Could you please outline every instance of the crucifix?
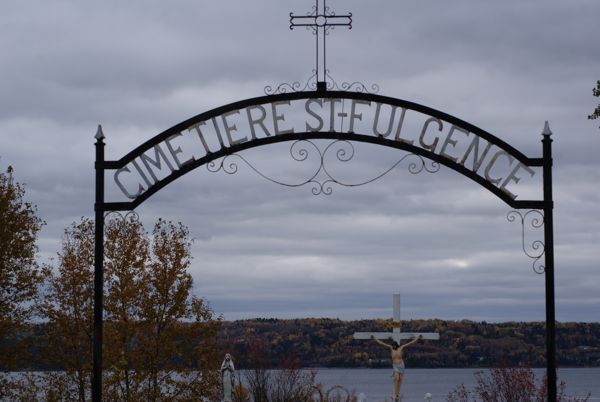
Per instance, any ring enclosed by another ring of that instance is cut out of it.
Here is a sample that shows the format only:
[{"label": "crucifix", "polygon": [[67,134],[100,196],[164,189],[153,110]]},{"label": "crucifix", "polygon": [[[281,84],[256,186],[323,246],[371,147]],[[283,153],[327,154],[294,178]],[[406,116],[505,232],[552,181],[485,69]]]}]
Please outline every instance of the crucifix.
[{"label": "crucifix", "polygon": [[405,339],[411,339],[420,336],[424,339],[429,340],[439,340],[440,336],[439,333],[427,333],[405,332],[401,332],[400,323],[400,294],[393,294],[393,323],[394,327],[392,332],[355,332],[352,338],[360,340],[371,339],[371,337],[378,339],[390,339],[400,343],[400,340]]},{"label": "crucifix", "polygon": [[316,5],[313,7],[313,11],[304,16],[297,16],[290,12],[290,28],[292,31],[294,27],[304,27],[311,29],[316,38],[316,78],[318,90],[326,90],[326,37],[329,33],[329,30],[337,26],[345,26],[352,29],[352,12],[345,15],[335,15],[335,13],[330,11],[326,4],[326,0],[315,0]]},{"label": "crucifix", "polygon": [[[393,394],[392,401],[400,401],[400,391],[405,369],[403,357],[403,349],[408,346],[412,345],[420,339],[439,340],[439,333],[402,333],[400,327],[400,294],[393,294],[393,320],[394,324],[392,332],[360,332],[354,333],[354,339],[373,339],[382,346],[389,348],[391,355],[393,374]],[[393,346],[381,341],[382,339],[391,339],[396,342]],[[414,339],[406,343],[401,346],[399,341],[403,339]]]}]

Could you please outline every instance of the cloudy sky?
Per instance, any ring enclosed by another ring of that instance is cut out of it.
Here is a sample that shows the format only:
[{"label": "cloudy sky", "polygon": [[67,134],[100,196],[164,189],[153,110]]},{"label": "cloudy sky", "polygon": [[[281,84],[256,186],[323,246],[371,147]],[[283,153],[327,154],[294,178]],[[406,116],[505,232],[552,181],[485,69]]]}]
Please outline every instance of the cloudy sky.
[{"label": "cloudy sky", "polygon": [[[160,216],[187,224],[195,240],[193,272],[196,293],[209,299],[215,311],[228,319],[255,317],[335,317],[349,319],[391,317],[391,293],[402,293],[402,317],[487,320],[544,320],[544,277],[533,272],[530,260],[521,249],[521,226],[505,219],[511,208],[476,183],[444,167],[438,173],[413,175],[402,165],[372,184],[355,188],[334,187],[331,195],[313,196],[310,187],[290,188],[274,185],[243,165],[234,176],[198,168],[153,196],[136,210],[149,227]],[[63,228],[83,216],[93,217],[94,181],[94,136],[98,122],[105,128],[107,159],[117,159],[160,132],[199,113],[238,100],[263,95],[264,86],[307,79],[314,65],[314,40],[309,31],[288,28],[289,13],[305,14],[315,4],[308,0],[206,1],[6,1],[0,5],[0,169],[14,165],[16,180],[27,184],[27,198],[38,205],[40,215],[47,223],[40,236],[40,258],[47,261],[58,251]],[[353,30],[335,29],[328,38],[328,67],[336,81],[377,83],[381,94],[420,103],[446,112],[491,132],[531,157],[541,157],[541,132],[547,119],[553,132],[556,260],[556,308],[558,320],[600,321],[600,223],[600,127],[586,118],[598,102],[591,92],[600,76],[599,25],[600,4],[597,0],[484,2],[477,0],[438,2],[331,0],[327,4],[339,14],[353,12]],[[400,158],[396,150],[358,144],[355,158],[339,174],[355,182],[371,177]],[[243,155],[270,175],[285,174],[291,182],[304,168],[289,158],[289,143],[257,148]],[[527,231],[528,239],[541,239],[539,231]]]}]

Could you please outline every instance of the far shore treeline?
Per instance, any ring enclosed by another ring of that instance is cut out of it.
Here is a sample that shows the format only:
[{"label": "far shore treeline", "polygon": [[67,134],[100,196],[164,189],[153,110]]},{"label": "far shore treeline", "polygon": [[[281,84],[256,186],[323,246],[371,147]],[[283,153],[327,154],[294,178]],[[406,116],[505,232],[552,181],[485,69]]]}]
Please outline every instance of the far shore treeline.
[{"label": "far shore treeline", "polygon": [[[291,357],[303,367],[389,367],[388,352],[372,342],[352,339],[352,333],[362,331],[383,331],[392,329],[392,320],[367,320],[345,321],[336,319],[314,318],[284,320],[259,318],[247,320],[221,322],[217,335],[218,349],[231,353],[235,360],[236,368],[251,368],[260,356],[260,365],[272,368],[281,367]],[[541,367],[545,365],[545,339],[544,322],[522,322],[492,323],[468,321],[412,320],[403,322],[403,332],[438,332],[442,335],[439,341],[420,341],[406,352],[407,365],[416,368],[448,368],[491,367],[499,365]],[[600,367],[600,323],[578,323],[571,322],[557,324],[558,367]],[[19,370],[62,370],[60,366],[46,364],[42,351],[49,329],[48,324],[30,325],[26,332],[19,335],[29,340],[30,359],[21,362]],[[187,324],[181,323],[183,333]]]}]

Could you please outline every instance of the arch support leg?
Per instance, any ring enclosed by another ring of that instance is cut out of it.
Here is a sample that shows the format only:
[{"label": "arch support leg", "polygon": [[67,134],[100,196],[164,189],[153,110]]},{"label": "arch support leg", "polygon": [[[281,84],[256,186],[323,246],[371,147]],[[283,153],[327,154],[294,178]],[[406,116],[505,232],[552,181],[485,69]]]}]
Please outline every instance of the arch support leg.
[{"label": "arch support leg", "polygon": [[104,248],[104,145],[101,127],[99,126],[96,138],[96,149],[95,178],[96,182],[95,197],[95,240],[94,263],[94,299],[93,322],[93,348],[92,353],[93,357],[92,378],[92,402],[102,402],[102,346],[103,342],[102,338],[103,332],[103,270]]},{"label": "arch support leg", "polygon": [[557,400],[556,336],[555,319],[555,298],[554,255],[553,216],[552,171],[552,145],[551,132],[546,121],[546,124],[543,134],[543,171],[544,205],[544,229],[545,271],[546,313],[546,341],[548,401],[553,402]]}]

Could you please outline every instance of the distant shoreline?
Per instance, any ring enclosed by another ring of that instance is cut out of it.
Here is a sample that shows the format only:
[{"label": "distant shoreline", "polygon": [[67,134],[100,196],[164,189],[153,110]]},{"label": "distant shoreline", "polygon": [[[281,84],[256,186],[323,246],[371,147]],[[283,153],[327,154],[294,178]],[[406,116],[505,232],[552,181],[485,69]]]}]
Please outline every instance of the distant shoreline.
[{"label": "distant shoreline", "polygon": [[[388,351],[368,340],[354,340],[351,335],[356,332],[389,332],[392,328],[392,320],[362,320],[346,321],[335,319],[268,319],[261,318],[223,322],[217,334],[219,345],[222,350],[233,355],[240,368],[254,365],[249,350],[258,351],[269,367],[280,367],[284,358],[292,356],[297,360],[296,364],[303,367],[349,368],[385,368],[390,366]],[[405,358],[408,366],[415,368],[486,368],[496,366],[510,366],[545,367],[545,324],[541,322],[510,322],[500,323],[476,322],[467,320],[453,321],[431,319],[403,321],[401,329],[405,332],[440,332],[440,341],[421,341],[407,349]],[[568,323],[557,323],[557,360],[559,367],[600,367],[600,323]]]},{"label": "distant shoreline", "polygon": [[[255,367],[258,359],[263,367],[352,368],[390,368],[389,351],[369,340],[354,340],[352,334],[356,332],[390,332],[393,324],[391,320],[365,320],[345,321],[334,319],[310,319],[258,319],[221,322],[215,339],[217,348],[224,354],[229,352],[233,357],[237,368]],[[402,322],[402,332],[436,332],[440,334],[440,340],[422,340],[406,349],[405,358],[407,366],[413,368],[457,368],[482,369],[501,366],[545,367],[545,324],[538,322],[516,322],[494,323],[467,321],[411,320]],[[600,323],[584,323],[568,322],[557,324],[557,364],[559,368],[591,368],[600,367]],[[30,324],[26,332],[18,335],[31,346],[28,350],[31,355],[16,369],[34,371],[57,371],[63,367],[45,363],[43,348],[49,329],[48,323]]]}]

